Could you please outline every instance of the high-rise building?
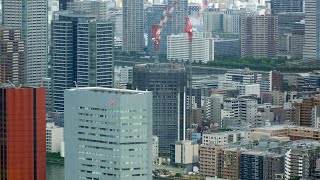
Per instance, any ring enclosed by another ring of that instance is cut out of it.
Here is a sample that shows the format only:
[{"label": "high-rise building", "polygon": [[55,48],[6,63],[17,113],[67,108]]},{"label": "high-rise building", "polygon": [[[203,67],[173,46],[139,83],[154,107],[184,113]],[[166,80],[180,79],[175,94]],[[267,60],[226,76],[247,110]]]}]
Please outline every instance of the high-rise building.
[{"label": "high-rise building", "polygon": [[42,180],[46,179],[46,123],[45,88],[18,88],[2,87],[0,96],[1,102],[0,140],[0,179],[13,180],[21,179],[26,180]]},{"label": "high-rise building", "polygon": [[53,83],[53,110],[57,112],[63,112],[63,94],[64,90],[75,86],[84,87],[92,86],[107,87],[112,87],[113,81],[113,26],[111,22],[96,21],[96,16],[80,13],[58,12],[53,23],[53,33],[52,37],[53,57],[53,65],[52,63],[53,73],[52,77]]},{"label": "high-rise building", "polygon": [[306,0],[305,3],[305,41],[303,51],[303,59],[319,59],[320,57],[320,45],[319,47],[320,41],[320,37],[319,33],[320,33],[319,29],[320,19],[320,13],[319,15],[320,9],[320,1],[316,0]]},{"label": "high-rise building", "polygon": [[144,1],[142,0],[123,0],[123,39],[122,50],[125,52],[129,52],[127,53],[134,52],[143,53],[144,51],[145,42],[144,37]]},{"label": "high-rise building", "polygon": [[82,179],[89,179],[128,180],[148,180],[152,179],[152,92],[132,90],[125,90],[95,87],[89,87],[85,88],[77,88],[65,91],[65,119],[69,119],[65,123],[65,151],[66,155],[65,162],[65,180]]},{"label": "high-rise building", "polygon": [[26,83],[25,68],[26,63],[25,50],[25,44],[23,40],[22,39],[22,34],[20,29],[16,28],[12,28],[0,27],[0,82],[5,83],[9,81],[15,84],[22,84]]},{"label": "high-rise building", "polygon": [[11,27],[18,28],[22,30],[22,37],[25,42],[26,50],[26,73],[27,79],[26,83],[32,86],[40,86],[42,78],[47,76],[47,71],[48,39],[48,10],[48,0],[22,0],[18,1],[6,0],[2,0],[2,24],[7,27]]},{"label": "high-rise building", "polygon": [[108,11],[111,6],[112,8],[112,2],[110,1],[98,1],[94,0],[96,1],[79,1],[71,2],[67,3],[67,10],[75,12],[84,12],[90,14],[96,14],[97,19],[100,21],[108,21],[111,14],[110,15]]},{"label": "high-rise building", "polygon": [[271,0],[271,13],[275,15],[279,13],[294,12],[303,12],[304,10],[304,0]]},{"label": "high-rise building", "polygon": [[258,59],[263,58],[276,58],[276,49],[278,30],[278,18],[275,16],[242,16],[241,19],[241,57],[245,57]]},{"label": "high-rise building", "polygon": [[[169,19],[167,23],[168,29],[168,35],[175,34],[184,33],[182,32],[186,29],[186,25],[185,18],[189,17],[188,16],[188,0],[178,0],[177,3],[176,7]],[[168,7],[171,7],[173,4],[175,0],[168,0],[167,2]],[[167,39],[165,38],[163,40],[165,43]]]},{"label": "high-rise building", "polygon": [[185,66],[180,64],[142,64],[134,66],[133,83],[133,89],[148,90],[153,92],[153,135],[159,136],[159,156],[168,156],[170,152],[170,144],[174,144],[178,140],[184,140],[184,127],[188,124],[184,115],[185,113],[186,101],[185,88],[187,84],[187,75]]},{"label": "high-rise building", "polygon": [[236,148],[230,148],[228,149],[223,149],[222,156],[221,161],[222,159],[221,166],[221,176],[226,179],[239,179],[239,175],[240,157],[241,150]]},{"label": "high-rise building", "polygon": [[55,122],[47,122],[46,125],[46,151],[49,152],[54,153],[61,152],[61,142],[63,142],[63,127],[56,126],[54,123]]}]

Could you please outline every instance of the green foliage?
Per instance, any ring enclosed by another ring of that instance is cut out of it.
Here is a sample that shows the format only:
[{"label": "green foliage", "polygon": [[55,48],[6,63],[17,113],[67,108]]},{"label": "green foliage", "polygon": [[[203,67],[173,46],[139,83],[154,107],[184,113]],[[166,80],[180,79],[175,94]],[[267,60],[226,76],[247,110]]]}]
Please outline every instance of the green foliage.
[{"label": "green foliage", "polygon": [[216,174],[217,178],[222,178],[222,175],[220,171],[219,170]]},{"label": "green foliage", "polygon": [[305,72],[311,71],[316,69],[320,69],[320,67],[318,66],[300,66],[292,65],[288,64],[289,60],[283,59],[263,59],[243,58],[217,58],[213,61],[209,61],[206,65],[207,66],[214,66],[228,68],[232,69],[237,68],[243,69],[244,68],[249,68],[253,70],[258,70],[265,71],[276,70],[283,71],[298,72],[307,71]]},{"label": "green foliage", "polygon": [[292,177],[294,178],[290,178],[290,180],[300,180],[302,178],[300,177]]},{"label": "green foliage", "polygon": [[64,164],[64,158],[60,156],[60,153],[48,153],[47,151],[46,156],[46,161],[51,163]]},{"label": "green foliage", "polygon": [[181,173],[177,173],[176,172],[175,177],[181,177],[182,176]]}]

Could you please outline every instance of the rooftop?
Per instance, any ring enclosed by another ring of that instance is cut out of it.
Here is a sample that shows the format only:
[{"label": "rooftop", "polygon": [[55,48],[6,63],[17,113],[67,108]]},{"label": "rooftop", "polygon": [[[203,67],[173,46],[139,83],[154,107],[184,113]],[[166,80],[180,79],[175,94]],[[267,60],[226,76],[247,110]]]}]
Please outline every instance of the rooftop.
[{"label": "rooftop", "polygon": [[75,88],[66,90],[67,91],[90,91],[95,92],[106,93],[106,94],[111,92],[118,93],[136,94],[144,94],[149,92],[147,91],[134,90],[120,89],[111,88],[95,87],[83,87],[79,88]]}]

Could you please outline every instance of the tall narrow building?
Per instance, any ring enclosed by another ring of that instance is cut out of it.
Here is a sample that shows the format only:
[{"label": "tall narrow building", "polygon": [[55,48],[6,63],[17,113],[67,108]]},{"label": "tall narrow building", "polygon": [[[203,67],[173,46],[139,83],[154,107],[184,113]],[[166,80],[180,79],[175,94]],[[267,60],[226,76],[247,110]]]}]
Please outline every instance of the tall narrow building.
[{"label": "tall narrow building", "polygon": [[320,31],[319,27],[320,23],[320,1],[318,0],[306,0],[305,3],[305,41],[303,51],[303,59],[319,59],[320,57]]},{"label": "tall narrow building", "polygon": [[153,64],[140,64],[135,66],[133,72],[133,88],[136,88],[140,90],[147,90],[153,92],[153,134],[159,137],[159,155],[163,157],[170,155],[170,144],[174,144],[177,140],[184,140],[184,122],[188,124],[184,116],[186,113],[184,107],[186,107],[185,102],[186,96],[184,96],[185,88],[187,85],[187,75],[185,66],[180,64],[168,64],[164,63],[158,64],[157,63]]},{"label": "tall narrow building", "polygon": [[144,1],[142,0],[123,0],[122,5],[123,3],[123,41],[122,50],[129,53],[132,52],[143,53],[144,51],[145,42],[144,37]]},{"label": "tall narrow building", "polygon": [[92,87],[86,88],[78,88],[65,91],[65,119],[69,119],[65,123],[65,151],[66,155],[65,162],[65,180],[95,179],[112,180],[152,180],[152,92],[142,91]]},{"label": "tall narrow building", "polygon": [[78,13],[60,12],[57,13],[53,22],[52,49],[53,47],[53,61],[52,66],[53,70],[52,74],[53,86],[53,110],[57,112],[63,112],[63,108],[64,100],[63,96],[64,90],[75,86],[84,87],[92,86],[107,87],[112,87],[113,79],[113,26],[111,22],[104,22],[96,21],[96,15]]},{"label": "tall narrow building", "polygon": [[47,16],[48,8],[48,0],[21,0],[17,1],[11,0],[2,0],[2,22],[4,26],[18,28],[22,29],[22,37],[25,42],[26,46],[26,59],[27,61],[26,66],[27,84],[33,86],[40,86],[42,78],[47,76],[47,57],[48,49],[47,45],[48,39],[48,20]]},{"label": "tall narrow building", "polygon": [[0,27],[0,82],[5,83],[9,81],[12,83],[17,84],[25,84],[25,64],[26,66],[25,57],[25,45],[22,36],[21,30],[17,28],[14,28]]},{"label": "tall narrow building", "polygon": [[46,180],[46,107],[45,103],[46,97],[44,88],[16,88],[2,87],[0,97],[1,102],[0,103],[1,108],[0,115],[0,179],[5,180]]}]

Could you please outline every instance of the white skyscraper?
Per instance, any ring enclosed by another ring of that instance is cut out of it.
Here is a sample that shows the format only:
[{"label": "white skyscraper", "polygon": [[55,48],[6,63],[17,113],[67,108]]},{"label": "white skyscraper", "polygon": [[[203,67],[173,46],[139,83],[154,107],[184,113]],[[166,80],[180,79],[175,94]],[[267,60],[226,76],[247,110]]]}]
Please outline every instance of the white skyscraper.
[{"label": "white skyscraper", "polygon": [[21,28],[27,51],[27,64],[26,68],[27,76],[27,83],[33,86],[37,86],[41,84],[41,79],[47,76],[47,50],[48,32],[47,34],[48,22],[47,15],[48,9],[48,0],[2,0],[2,22],[4,26]]},{"label": "white skyscraper", "polygon": [[88,88],[78,88],[65,91],[65,180],[95,179],[112,180],[152,180],[152,92],[131,90],[125,90],[106,88],[90,87]]}]

